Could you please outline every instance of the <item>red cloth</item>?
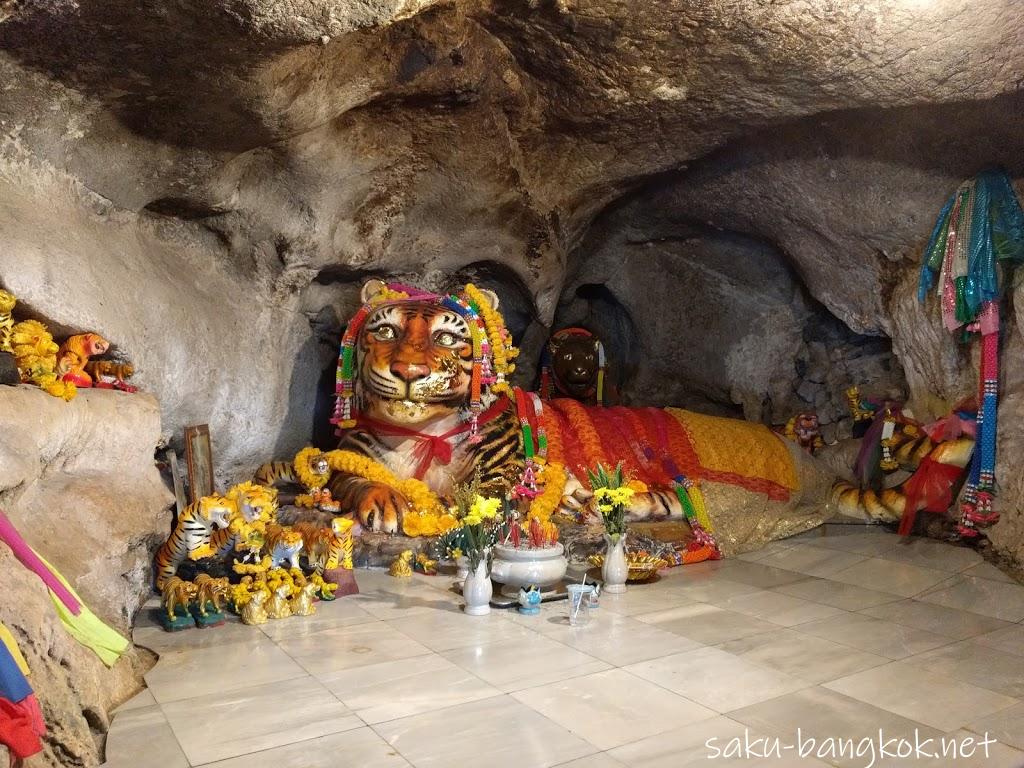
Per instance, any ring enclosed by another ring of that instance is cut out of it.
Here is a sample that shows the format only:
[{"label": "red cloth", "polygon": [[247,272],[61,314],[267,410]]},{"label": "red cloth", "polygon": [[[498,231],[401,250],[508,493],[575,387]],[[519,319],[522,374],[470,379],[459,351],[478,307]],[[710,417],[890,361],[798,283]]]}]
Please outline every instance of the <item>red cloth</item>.
[{"label": "red cloth", "polygon": [[902,490],[905,496],[905,505],[898,533],[902,536],[910,535],[919,509],[935,513],[944,513],[953,502],[952,489],[965,469],[952,465],[942,464],[934,460],[929,456],[922,461],[917,471],[904,483]]},{"label": "red cloth", "polygon": [[0,697],[0,740],[16,758],[23,759],[42,751],[40,736],[45,735],[45,727],[39,707],[34,695],[29,695],[26,699],[16,704]]},{"label": "red cloth", "polygon": [[[471,422],[465,422],[440,435],[433,435],[366,417],[359,417],[358,426],[374,434],[386,436],[396,436],[414,440],[420,444],[415,448],[419,461],[415,475],[416,479],[422,479],[435,459],[446,466],[451,462],[453,449],[449,439],[471,430]],[[482,425],[502,414],[508,408],[508,399],[503,397],[479,416],[478,424]]]}]

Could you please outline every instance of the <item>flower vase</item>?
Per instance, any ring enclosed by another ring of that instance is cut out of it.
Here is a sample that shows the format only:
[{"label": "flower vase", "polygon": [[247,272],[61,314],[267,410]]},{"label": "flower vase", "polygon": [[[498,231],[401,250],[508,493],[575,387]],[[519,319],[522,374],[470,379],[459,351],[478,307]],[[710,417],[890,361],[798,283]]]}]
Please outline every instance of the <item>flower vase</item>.
[{"label": "flower vase", "polygon": [[602,567],[602,577],[603,583],[602,592],[609,594],[618,594],[626,592],[626,583],[628,575],[628,565],[625,553],[625,543],[626,535],[623,533],[616,536],[605,534],[607,548]]},{"label": "flower vase", "polygon": [[465,603],[465,614],[477,616],[484,615],[490,613],[490,605],[493,589],[488,569],[486,557],[482,557],[475,569],[471,569],[465,580],[462,592]]}]

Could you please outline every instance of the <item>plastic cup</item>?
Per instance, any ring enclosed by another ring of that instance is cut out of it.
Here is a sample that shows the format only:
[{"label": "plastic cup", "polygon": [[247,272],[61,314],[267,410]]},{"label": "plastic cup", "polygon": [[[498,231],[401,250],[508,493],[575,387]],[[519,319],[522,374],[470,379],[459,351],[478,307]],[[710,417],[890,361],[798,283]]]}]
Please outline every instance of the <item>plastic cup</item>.
[{"label": "plastic cup", "polygon": [[592,585],[578,584],[567,584],[569,598],[568,602],[569,610],[569,625],[574,626],[584,626],[590,622],[590,605],[591,595],[594,589]]}]

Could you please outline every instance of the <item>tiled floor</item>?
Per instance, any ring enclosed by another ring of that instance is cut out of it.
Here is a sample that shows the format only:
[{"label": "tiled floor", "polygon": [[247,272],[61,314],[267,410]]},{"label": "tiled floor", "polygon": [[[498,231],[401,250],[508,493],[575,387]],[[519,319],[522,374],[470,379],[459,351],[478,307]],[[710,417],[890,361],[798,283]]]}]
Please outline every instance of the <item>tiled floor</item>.
[{"label": "tiled floor", "polygon": [[[631,586],[625,596],[605,596],[589,627],[567,627],[565,603],[545,605],[540,617],[497,611],[486,617],[465,616],[446,576],[399,581],[380,572],[357,572],[362,594],[319,606],[317,615],[250,627],[233,623],[219,629],[166,634],[143,615],[134,638],[162,655],[147,677],[148,689],[117,711],[107,741],[108,766],[119,768],[294,768],[487,765],[532,768],[543,766],[677,768],[697,765],[867,768],[873,766],[1024,768],[1024,589],[967,550],[923,540],[906,545],[882,530],[828,527],[827,535],[807,534],[734,559],[671,569],[655,585]],[[879,729],[886,739],[916,738],[933,751],[943,737],[979,738],[987,732],[999,742],[961,758],[903,759],[877,752]]]}]

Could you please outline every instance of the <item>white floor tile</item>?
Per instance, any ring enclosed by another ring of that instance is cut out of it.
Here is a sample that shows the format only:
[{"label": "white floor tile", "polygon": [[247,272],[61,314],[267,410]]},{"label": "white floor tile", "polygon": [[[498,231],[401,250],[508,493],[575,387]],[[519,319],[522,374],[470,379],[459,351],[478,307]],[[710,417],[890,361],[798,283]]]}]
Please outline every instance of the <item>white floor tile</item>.
[{"label": "white floor tile", "polygon": [[492,610],[490,614],[482,616],[470,616],[461,612],[431,612],[389,621],[389,626],[434,651],[439,652],[464,647],[475,647],[486,643],[526,638],[531,634],[530,630],[507,617],[504,611]]},{"label": "white floor tile", "polygon": [[791,545],[770,553],[760,559],[758,563],[817,577],[826,577],[866,559],[865,555],[806,545]]},{"label": "white floor tile", "polygon": [[849,611],[856,611],[869,607],[899,600],[900,596],[890,593],[877,591],[850,584],[825,579],[809,578],[803,581],[776,587],[774,591]]},{"label": "white floor tile", "polygon": [[1024,659],[1019,655],[1002,651],[974,640],[966,640],[911,657],[906,662],[935,673],[948,675],[953,678],[1016,698],[1024,698]]},{"label": "white floor tile", "polygon": [[942,585],[917,598],[923,601],[974,612],[1011,622],[1018,622],[1024,619],[1024,586],[981,578],[964,576],[947,585]]},{"label": "white floor tile", "polygon": [[901,540],[897,546],[883,552],[880,556],[886,559],[946,572],[955,573],[983,563],[982,557],[976,550],[963,546],[957,546],[932,539],[914,538],[905,541]]},{"label": "white floor tile", "polygon": [[892,659],[900,659],[951,643],[951,638],[910,627],[858,614],[847,614],[801,625],[795,629],[801,633],[818,637]]},{"label": "white floor tile", "polygon": [[[837,740],[846,740],[853,745],[861,745],[866,738],[877,743],[879,730],[883,732],[886,739],[915,739],[915,729],[922,738],[942,736],[941,731],[824,688],[813,687],[732,712],[729,716],[758,731],[780,737],[786,744],[803,745],[803,753],[826,761],[842,768],[862,768],[869,764],[871,758],[866,742],[860,757],[854,748],[844,754],[838,749]],[[876,750],[875,757],[880,760],[881,754]]]},{"label": "white floor tile", "polygon": [[224,693],[265,683],[273,683],[304,676],[306,671],[254,627],[246,627],[257,632],[256,639],[241,643],[162,653],[158,664],[145,675],[146,684],[158,702],[163,703],[212,694]]},{"label": "white floor tile", "polygon": [[985,634],[976,636],[974,640],[979,644],[1012,654],[1024,657],[1024,624],[1012,624]]},{"label": "white floor tile", "polygon": [[790,630],[781,630],[776,632],[756,635],[724,643],[716,647],[746,660],[812,683],[820,683],[846,676],[873,667],[888,663],[889,659],[879,655],[863,652],[850,647]]},{"label": "white floor tile", "polygon": [[315,676],[324,675],[346,669],[429,654],[430,650],[385,622],[376,622],[326,630],[313,634],[280,641],[279,646],[306,671]]},{"label": "white floor tile", "polygon": [[985,715],[979,715],[966,726],[969,730],[980,735],[989,734],[1003,743],[1024,751],[1024,703],[1019,703],[1014,706]]},{"label": "white floor tile", "polygon": [[832,617],[845,612],[841,609],[805,600],[778,592],[766,590],[760,591],[727,599],[718,603],[718,607],[764,619],[782,626],[793,626],[811,621]]},{"label": "white floor tile", "polygon": [[497,695],[501,692],[472,674],[439,656],[431,654],[350,669],[323,675],[320,679],[323,685],[364,721],[371,724],[432,711]]},{"label": "white floor tile", "polygon": [[178,701],[162,705],[174,733],[191,763],[196,766],[360,727],[364,724],[311,676]]},{"label": "white floor tile", "polygon": [[1005,572],[993,565],[987,562],[982,562],[963,571],[962,575],[988,579],[1011,584],[1020,584]]},{"label": "white floor tile", "polygon": [[323,630],[374,622],[379,620],[346,597],[332,601],[317,603],[315,615],[302,617],[294,616],[286,620],[268,622],[258,626],[264,633],[273,640],[277,641],[314,634]]},{"label": "white floor tile", "polygon": [[528,707],[506,695],[379,724],[373,728],[417,768],[446,768],[484,764],[490,768],[546,768],[600,752],[597,748]]},{"label": "white floor tile", "polygon": [[827,577],[833,580],[873,590],[895,594],[905,597],[913,597],[935,586],[949,578],[949,574],[945,572],[881,558],[869,558]]},{"label": "white floor tile", "polygon": [[721,713],[779,696],[809,686],[807,682],[753,663],[716,648],[701,648],[679,654],[629,665],[626,670]]},{"label": "white floor tile", "polygon": [[681,724],[714,717],[715,712],[622,670],[609,670],[593,674],[519,691],[513,697],[601,749],[607,750],[641,738],[677,728]]},{"label": "white floor tile", "polygon": [[731,611],[709,604],[698,603],[688,606],[637,616],[638,620],[664,630],[670,631],[706,645],[711,645],[746,636],[779,630],[779,625],[744,614]]},{"label": "white floor tile", "polygon": [[465,647],[442,653],[445,658],[502,691],[509,692],[599,672],[609,668],[608,664],[545,636],[532,634],[521,639]]},{"label": "white floor tile", "polygon": [[162,710],[155,704],[120,712],[114,717],[107,735],[105,768],[137,768],[144,765],[158,765],[162,768],[189,768],[189,764]]},{"label": "white floor tile", "polygon": [[943,731],[955,730],[977,719],[1014,705],[1018,700],[911,665],[903,661],[868,670],[824,684],[824,687]]},{"label": "white floor tile", "polygon": [[1000,620],[974,613],[916,600],[904,600],[863,609],[859,613],[959,640],[981,635],[1014,625]]},{"label": "white floor tile", "polygon": [[541,624],[543,634],[568,646],[615,666],[622,666],[699,647],[701,643],[632,618],[600,609],[592,615],[591,623],[582,627],[571,627],[564,623]]},{"label": "white floor tile", "polygon": [[364,726],[355,729],[290,744],[209,764],[204,768],[336,768],[341,764],[355,768],[407,768],[411,765],[392,747],[370,728]]}]

